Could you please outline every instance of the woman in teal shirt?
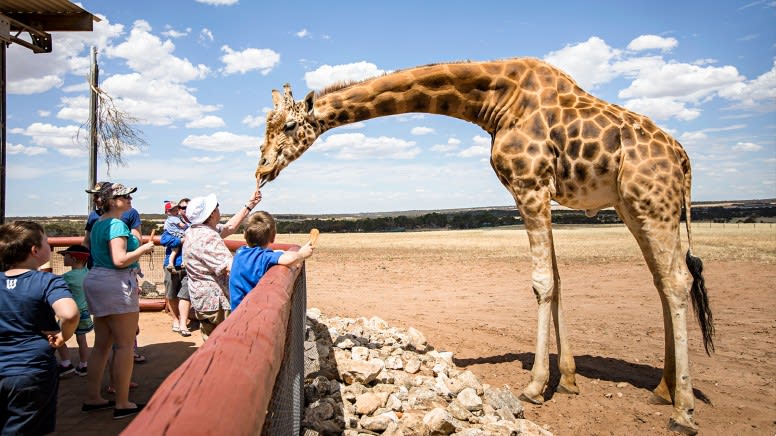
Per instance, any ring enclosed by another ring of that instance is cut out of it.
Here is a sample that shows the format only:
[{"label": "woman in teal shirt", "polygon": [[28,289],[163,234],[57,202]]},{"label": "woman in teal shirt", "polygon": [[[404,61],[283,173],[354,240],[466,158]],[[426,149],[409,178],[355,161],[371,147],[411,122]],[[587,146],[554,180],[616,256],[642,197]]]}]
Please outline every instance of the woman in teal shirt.
[{"label": "woman in teal shirt", "polygon": [[[114,407],[114,420],[136,414],[143,406],[129,401],[128,396],[133,366],[134,342],[139,316],[139,291],[137,281],[139,269],[138,261],[141,256],[154,250],[152,241],[142,245],[121,219],[121,214],[132,207],[130,194],[136,191],[135,187],[129,188],[117,183],[104,185],[99,194],[102,200],[103,214],[90,231],[90,248],[94,264],[85,279],[83,286],[91,313],[94,317],[95,342],[90,356],[86,398],[81,411],[90,411]],[[112,377],[115,383],[116,401],[108,401],[101,396],[101,387],[103,376],[111,348],[113,352]]]}]

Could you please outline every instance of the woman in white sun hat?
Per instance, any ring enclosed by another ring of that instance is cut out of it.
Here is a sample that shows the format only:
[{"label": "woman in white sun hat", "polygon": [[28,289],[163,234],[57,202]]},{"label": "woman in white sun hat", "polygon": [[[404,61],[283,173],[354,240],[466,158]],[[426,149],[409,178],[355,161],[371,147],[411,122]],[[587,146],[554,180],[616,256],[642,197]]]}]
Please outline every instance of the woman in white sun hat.
[{"label": "woman in white sun hat", "polygon": [[220,224],[221,215],[216,194],[193,198],[189,201],[186,214],[192,226],[187,230],[183,246],[184,260],[188,281],[190,301],[196,317],[200,322],[200,330],[205,341],[217,325],[224,321],[229,314],[230,304],[228,299],[229,291],[229,276],[233,256],[223,241],[224,238],[234,233],[243,221],[262,199],[258,187],[242,208],[224,224]]}]

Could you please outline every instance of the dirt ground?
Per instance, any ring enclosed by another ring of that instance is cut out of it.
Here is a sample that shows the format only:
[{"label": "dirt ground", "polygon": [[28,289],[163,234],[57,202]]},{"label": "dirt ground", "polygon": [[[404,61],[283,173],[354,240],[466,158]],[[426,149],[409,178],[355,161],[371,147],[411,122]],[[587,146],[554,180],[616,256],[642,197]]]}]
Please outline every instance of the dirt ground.
[{"label": "dirt ground", "polygon": [[[498,386],[508,384],[516,395],[528,383],[534,356],[537,305],[530,289],[530,262],[524,240],[512,241],[506,247],[494,247],[486,239],[481,246],[457,241],[455,232],[445,232],[452,242],[397,239],[377,242],[361,236],[322,235],[316,255],[307,262],[308,307],[318,307],[328,316],[359,317],[377,316],[398,327],[417,327],[437,350],[453,351],[456,365],[472,370],[483,382]],[[551,377],[544,406],[525,404],[526,417],[558,435],[671,434],[665,429],[672,406],[650,404],[651,389],[660,381],[663,357],[663,326],[659,300],[646,266],[631,239],[617,255],[607,255],[606,242],[594,237],[579,253],[556,241],[565,313],[581,391],[577,397],[552,392],[558,380],[555,344],[551,341]],[[689,326],[691,371],[696,396],[695,417],[702,434],[737,435],[776,435],[776,267],[772,259],[776,244],[771,231],[750,244],[765,244],[767,256],[745,255],[727,261],[720,252],[744,252],[749,242],[696,238],[696,246],[709,245],[705,273],[717,333],[715,354],[706,356],[695,316]],[[141,384],[131,397],[140,402],[147,401],[163,378],[202,343],[198,332],[186,339],[171,332],[169,318],[163,313],[141,313],[140,347],[149,362],[136,366],[134,379]],[[129,421],[112,421],[110,411],[80,414],[79,407],[86,380],[73,376],[62,380],[57,434],[117,434]],[[605,237],[620,240],[628,233],[616,233]]]}]

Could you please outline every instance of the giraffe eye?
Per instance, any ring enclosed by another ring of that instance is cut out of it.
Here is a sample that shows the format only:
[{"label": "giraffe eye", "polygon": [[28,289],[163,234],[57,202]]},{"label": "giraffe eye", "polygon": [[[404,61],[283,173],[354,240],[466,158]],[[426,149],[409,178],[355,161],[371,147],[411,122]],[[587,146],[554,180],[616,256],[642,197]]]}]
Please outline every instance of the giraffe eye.
[{"label": "giraffe eye", "polygon": [[284,132],[287,133],[295,129],[297,125],[297,122],[295,121],[288,121],[284,126]]}]

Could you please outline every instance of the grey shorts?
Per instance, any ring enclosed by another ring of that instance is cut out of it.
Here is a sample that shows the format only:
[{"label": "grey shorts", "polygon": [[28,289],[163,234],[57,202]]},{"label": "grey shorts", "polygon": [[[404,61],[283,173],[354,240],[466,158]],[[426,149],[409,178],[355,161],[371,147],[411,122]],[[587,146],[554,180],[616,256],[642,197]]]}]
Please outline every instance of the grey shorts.
[{"label": "grey shorts", "polygon": [[139,292],[137,282],[137,269],[111,269],[99,267],[93,267],[88,273],[84,280],[83,287],[91,314],[97,317],[135,312],[139,312]]},{"label": "grey shorts", "polygon": [[172,273],[165,268],[164,273],[165,296],[169,300],[177,298],[186,300],[190,300],[188,286],[188,279],[185,270],[181,269]]}]

